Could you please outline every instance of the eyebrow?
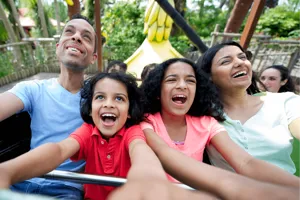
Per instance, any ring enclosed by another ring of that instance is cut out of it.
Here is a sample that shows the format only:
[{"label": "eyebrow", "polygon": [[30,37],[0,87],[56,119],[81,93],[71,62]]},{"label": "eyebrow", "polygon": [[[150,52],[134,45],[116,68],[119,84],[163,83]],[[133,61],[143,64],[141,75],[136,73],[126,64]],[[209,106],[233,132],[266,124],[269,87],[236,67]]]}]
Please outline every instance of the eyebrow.
[{"label": "eyebrow", "polygon": [[[166,75],[165,79],[169,77],[177,77],[179,75],[175,74],[171,74],[167,76]],[[187,77],[191,77],[195,78],[195,76],[191,74],[190,74],[188,75],[187,76]]]},{"label": "eyebrow", "polygon": [[[223,59],[232,57],[230,56],[223,56],[225,57],[221,57],[217,62],[217,63]],[[243,55],[247,55],[243,52],[242,52],[238,54],[236,55],[238,56]]]},{"label": "eyebrow", "polygon": [[70,28],[75,28],[75,26],[71,25],[67,25],[65,28],[65,29]]},{"label": "eyebrow", "polygon": [[[87,33],[91,35],[92,37],[92,34],[89,30],[85,29],[84,28],[83,33]],[[74,25],[67,25],[65,29],[70,28],[76,29]]]},{"label": "eyebrow", "polygon": [[[123,96],[127,98],[128,98],[128,95],[127,95],[123,93],[116,93],[113,95],[118,96]],[[95,90],[93,96],[95,96],[97,94],[107,94],[105,92],[97,91],[95,93]]]}]

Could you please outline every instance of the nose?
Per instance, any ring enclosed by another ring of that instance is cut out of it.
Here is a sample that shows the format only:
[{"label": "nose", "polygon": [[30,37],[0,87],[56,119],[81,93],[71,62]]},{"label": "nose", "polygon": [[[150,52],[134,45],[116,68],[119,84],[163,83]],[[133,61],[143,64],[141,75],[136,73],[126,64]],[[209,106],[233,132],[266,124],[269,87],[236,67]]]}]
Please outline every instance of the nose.
[{"label": "nose", "polygon": [[72,40],[77,42],[80,43],[81,43],[81,37],[79,32],[77,32],[72,36]]},{"label": "nose", "polygon": [[263,79],[265,80],[261,80],[264,85],[267,86],[269,82],[268,79]]},{"label": "nose", "polygon": [[115,107],[114,102],[112,99],[106,99],[106,101],[104,103],[104,107],[107,108],[114,108]]},{"label": "nose", "polygon": [[182,79],[178,81],[177,84],[177,88],[182,89],[186,89],[187,87],[186,81]]},{"label": "nose", "polygon": [[238,67],[242,65],[244,61],[237,57],[236,57],[234,61],[234,67]]}]

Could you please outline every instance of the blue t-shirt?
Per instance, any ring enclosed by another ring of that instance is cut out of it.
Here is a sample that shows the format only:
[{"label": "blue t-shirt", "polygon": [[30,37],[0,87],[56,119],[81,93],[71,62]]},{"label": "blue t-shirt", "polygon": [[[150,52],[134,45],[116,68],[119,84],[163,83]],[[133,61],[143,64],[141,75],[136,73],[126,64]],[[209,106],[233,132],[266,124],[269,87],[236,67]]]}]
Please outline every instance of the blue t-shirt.
[{"label": "blue t-shirt", "polygon": [[[24,105],[24,109],[21,111],[27,111],[31,117],[31,129],[32,133],[31,144],[31,150],[43,144],[51,142],[58,142],[65,139],[74,131],[84,123],[80,115],[80,92],[73,94],[68,91],[59,84],[56,78],[45,80],[37,80],[20,82],[9,91],[21,99]],[[85,164],[84,161],[73,162],[69,159],[66,159],[56,170],[75,171],[82,171]],[[81,188],[81,185],[69,182],[63,182],[67,185],[73,186],[77,188]],[[44,181],[44,179],[34,178],[29,181],[38,182]]]}]

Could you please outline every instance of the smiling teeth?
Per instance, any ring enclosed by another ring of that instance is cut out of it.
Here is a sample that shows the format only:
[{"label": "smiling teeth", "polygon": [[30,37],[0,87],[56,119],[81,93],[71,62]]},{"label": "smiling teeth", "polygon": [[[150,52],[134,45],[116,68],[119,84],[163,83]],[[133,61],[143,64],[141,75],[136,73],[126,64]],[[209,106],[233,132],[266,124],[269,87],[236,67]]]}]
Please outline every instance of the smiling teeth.
[{"label": "smiling teeth", "polygon": [[234,74],[233,78],[234,76],[234,78],[240,75],[246,75],[246,71],[241,71],[235,74]]},{"label": "smiling teeth", "polygon": [[68,48],[72,51],[77,52],[79,52],[79,50],[75,48],[72,47]]},{"label": "smiling teeth", "polygon": [[116,117],[116,115],[114,114],[110,114],[106,113],[101,115],[103,117]]},{"label": "smiling teeth", "polygon": [[186,96],[184,95],[174,95],[173,98],[186,98]]}]

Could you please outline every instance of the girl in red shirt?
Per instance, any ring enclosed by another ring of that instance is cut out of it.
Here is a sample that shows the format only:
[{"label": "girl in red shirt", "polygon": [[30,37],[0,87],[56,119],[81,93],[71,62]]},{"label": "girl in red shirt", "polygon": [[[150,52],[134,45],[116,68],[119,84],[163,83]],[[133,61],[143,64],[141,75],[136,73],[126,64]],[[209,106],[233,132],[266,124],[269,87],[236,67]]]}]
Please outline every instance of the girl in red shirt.
[{"label": "girl in red shirt", "polygon": [[[14,183],[34,177],[42,175],[53,170],[65,160],[70,157],[74,160],[86,160],[85,173],[126,177],[129,171],[128,182],[131,177],[140,180],[159,180],[168,184],[165,174],[159,161],[153,152],[147,145],[145,141],[144,135],[138,124],[143,120],[143,113],[142,104],[140,100],[141,95],[134,77],[123,73],[100,73],[87,80],[83,86],[81,93],[81,115],[84,121],[83,125],[80,127],[67,138],[61,142],[44,144],[37,148],[12,160],[0,164],[0,188],[7,187]],[[105,199],[114,188],[106,186],[88,184],[84,185],[85,193],[85,199]]]}]

